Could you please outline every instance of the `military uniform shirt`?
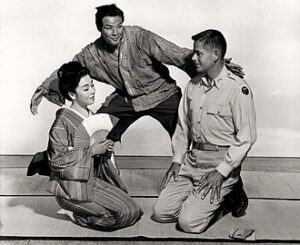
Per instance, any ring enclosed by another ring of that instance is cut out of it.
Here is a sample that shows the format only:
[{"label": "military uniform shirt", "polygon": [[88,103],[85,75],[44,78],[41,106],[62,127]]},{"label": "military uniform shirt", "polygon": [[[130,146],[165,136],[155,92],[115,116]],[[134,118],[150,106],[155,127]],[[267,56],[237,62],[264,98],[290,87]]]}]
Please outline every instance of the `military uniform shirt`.
[{"label": "military uniform shirt", "polygon": [[185,155],[190,148],[193,141],[212,144],[220,146],[229,146],[228,150],[225,155],[224,159],[216,168],[222,175],[226,177],[235,169],[240,166],[242,161],[256,140],[255,111],[253,97],[251,90],[246,82],[235,75],[224,67],[218,77],[212,81],[211,87],[208,87],[208,80],[204,77],[198,76],[194,78],[188,83],[182,100],[179,107],[179,116],[175,133],[172,139],[173,162],[177,162],[182,163]]}]

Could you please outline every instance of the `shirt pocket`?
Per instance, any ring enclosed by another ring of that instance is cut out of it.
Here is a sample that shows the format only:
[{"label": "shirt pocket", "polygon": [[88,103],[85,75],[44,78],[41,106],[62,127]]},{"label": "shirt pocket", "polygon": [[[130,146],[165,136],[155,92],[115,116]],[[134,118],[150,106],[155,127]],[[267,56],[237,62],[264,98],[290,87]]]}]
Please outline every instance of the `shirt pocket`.
[{"label": "shirt pocket", "polygon": [[213,105],[209,105],[207,108],[207,114],[218,116],[226,118],[226,117],[230,117],[232,116],[231,111],[229,106]]}]

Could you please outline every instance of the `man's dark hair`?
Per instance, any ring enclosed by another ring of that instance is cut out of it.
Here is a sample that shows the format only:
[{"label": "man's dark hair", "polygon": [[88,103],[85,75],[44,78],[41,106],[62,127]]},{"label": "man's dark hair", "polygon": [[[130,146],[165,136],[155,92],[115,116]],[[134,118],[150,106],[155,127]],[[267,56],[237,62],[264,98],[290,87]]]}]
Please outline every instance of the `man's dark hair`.
[{"label": "man's dark hair", "polygon": [[73,62],[66,63],[61,66],[57,72],[57,73],[59,80],[59,89],[61,93],[67,100],[71,101],[71,99],[68,93],[71,92],[75,93],[75,89],[76,89],[82,77],[86,76],[90,73],[88,69],[89,68],[87,68],[83,66],[79,62],[71,61]]},{"label": "man's dark hair", "polygon": [[98,31],[102,32],[101,31],[103,24],[103,18],[107,16],[113,17],[118,16],[120,16],[121,17],[123,22],[124,22],[124,14],[122,10],[118,8],[115,4],[111,4],[109,5],[104,5],[97,7],[96,6],[97,11],[95,16],[96,18],[96,24]]},{"label": "man's dark hair", "polygon": [[221,56],[223,59],[226,53],[227,47],[226,41],[222,33],[219,31],[211,29],[209,29],[192,36],[192,40],[196,41],[200,41],[204,43],[204,45],[208,45],[214,48],[220,49],[221,51]]}]

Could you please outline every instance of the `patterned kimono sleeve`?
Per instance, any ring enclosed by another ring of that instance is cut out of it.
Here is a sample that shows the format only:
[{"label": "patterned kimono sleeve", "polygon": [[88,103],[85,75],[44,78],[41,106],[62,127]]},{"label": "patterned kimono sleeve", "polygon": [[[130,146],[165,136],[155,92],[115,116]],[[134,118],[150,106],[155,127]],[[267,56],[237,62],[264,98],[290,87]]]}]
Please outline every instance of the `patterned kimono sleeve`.
[{"label": "patterned kimono sleeve", "polygon": [[50,161],[50,166],[52,171],[62,180],[71,180],[86,181],[89,179],[92,168],[92,161],[90,152],[89,147],[77,147],[75,148],[71,146],[70,141],[71,134],[70,133],[67,126],[60,122],[56,122],[52,127],[50,131],[48,152]]}]

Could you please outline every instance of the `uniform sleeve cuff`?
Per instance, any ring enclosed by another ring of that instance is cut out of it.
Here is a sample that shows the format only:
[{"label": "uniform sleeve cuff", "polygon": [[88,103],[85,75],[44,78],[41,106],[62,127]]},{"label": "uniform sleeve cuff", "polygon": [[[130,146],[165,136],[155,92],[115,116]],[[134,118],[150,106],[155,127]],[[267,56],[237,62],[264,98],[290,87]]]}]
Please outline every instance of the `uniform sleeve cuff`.
[{"label": "uniform sleeve cuff", "polygon": [[233,168],[231,166],[224,162],[223,162],[217,166],[216,170],[220,173],[221,173],[226,179],[229,175],[233,170]]},{"label": "uniform sleeve cuff", "polygon": [[182,164],[183,159],[184,157],[183,156],[175,155],[174,155],[172,159],[172,162],[176,162],[180,164]]}]

